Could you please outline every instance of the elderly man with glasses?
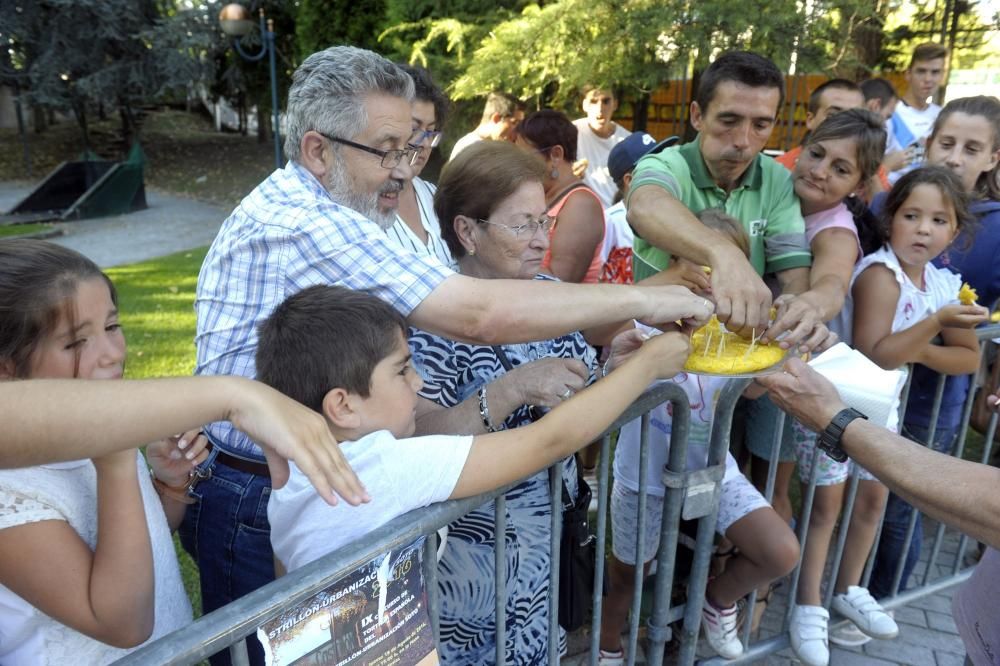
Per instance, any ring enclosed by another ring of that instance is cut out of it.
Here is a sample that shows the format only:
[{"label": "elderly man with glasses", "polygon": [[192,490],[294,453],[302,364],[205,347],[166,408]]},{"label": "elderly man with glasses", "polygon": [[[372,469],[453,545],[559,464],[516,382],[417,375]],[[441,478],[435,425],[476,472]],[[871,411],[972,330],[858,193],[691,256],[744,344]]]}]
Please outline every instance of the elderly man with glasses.
[{"label": "elderly man with glasses", "polygon": [[[634,318],[653,323],[707,320],[712,304],[681,287],[584,286],[521,280],[483,280],[457,274],[433,257],[416,255],[391,243],[383,230],[393,224],[403,186],[417,157],[411,116],[415,85],[409,75],[374,53],[350,47],[333,47],[309,56],[295,72],[286,110],[286,167],[275,171],[241,202],[224,223],[202,266],[197,289],[197,373],[253,376],[258,324],[286,297],[314,284],[334,284],[369,291],[391,303],[417,327],[452,339],[492,344],[539,340],[581,329],[616,329],[619,323]],[[205,613],[268,583],[274,576],[266,507],[272,484],[259,446],[226,423],[217,423],[206,429],[213,451],[201,475],[209,477],[190,490],[195,502],[181,531],[183,543],[199,562]],[[262,650],[253,645],[251,660],[262,664]],[[216,655],[212,663],[227,663],[227,655]]]}]

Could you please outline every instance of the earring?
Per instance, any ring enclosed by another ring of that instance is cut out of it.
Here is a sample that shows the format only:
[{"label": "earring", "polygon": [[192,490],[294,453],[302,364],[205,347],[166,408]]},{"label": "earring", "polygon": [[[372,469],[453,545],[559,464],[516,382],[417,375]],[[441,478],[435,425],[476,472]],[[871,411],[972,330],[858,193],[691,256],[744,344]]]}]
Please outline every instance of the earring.
[{"label": "earring", "polygon": [[475,249],[471,249],[466,253],[470,256],[475,256],[476,252],[475,253]]},{"label": "earring", "polygon": [[555,180],[559,178],[559,173],[558,169],[554,168],[553,168],[550,173],[550,179]]}]

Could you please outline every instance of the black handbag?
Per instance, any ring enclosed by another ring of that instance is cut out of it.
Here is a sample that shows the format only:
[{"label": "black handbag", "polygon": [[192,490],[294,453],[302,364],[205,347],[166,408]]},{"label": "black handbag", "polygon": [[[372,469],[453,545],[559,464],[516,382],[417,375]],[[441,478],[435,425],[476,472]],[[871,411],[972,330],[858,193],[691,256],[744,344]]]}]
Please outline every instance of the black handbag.
[{"label": "black handbag", "polygon": [[[573,631],[585,623],[590,606],[596,562],[596,538],[590,533],[588,512],[592,496],[591,487],[577,471],[578,491],[575,503],[570,496],[564,480],[561,484],[562,494],[562,529],[560,543],[559,564],[558,615],[559,624],[567,631]],[[506,371],[510,371],[512,366],[503,348],[494,345],[492,348]],[[531,409],[533,421],[538,418],[536,411]]]},{"label": "black handbag", "polygon": [[591,604],[596,558],[596,539],[590,532],[588,515],[592,492],[587,482],[578,473],[578,494],[575,503],[571,500],[565,484],[562,484],[563,522],[560,544],[559,571],[559,623],[566,631],[573,631],[584,624]]}]

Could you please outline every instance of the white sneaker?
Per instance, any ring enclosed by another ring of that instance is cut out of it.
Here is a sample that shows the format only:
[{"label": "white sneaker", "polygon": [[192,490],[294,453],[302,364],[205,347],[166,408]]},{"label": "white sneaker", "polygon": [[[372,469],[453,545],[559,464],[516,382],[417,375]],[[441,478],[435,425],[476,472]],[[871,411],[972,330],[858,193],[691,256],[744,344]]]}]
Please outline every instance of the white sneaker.
[{"label": "white sneaker", "polygon": [[839,623],[829,630],[829,642],[838,645],[846,647],[854,647],[863,645],[868,643],[873,639],[865,634],[854,624],[848,621]]},{"label": "white sneaker", "polygon": [[849,586],[847,593],[835,595],[832,602],[832,608],[855,624],[862,633],[877,639],[891,639],[898,636],[899,630],[894,620],[878,603],[871,595],[867,589],[859,586]]},{"label": "white sneaker", "polygon": [[743,654],[743,646],[738,636],[738,609],[736,603],[727,609],[716,609],[711,603],[706,600],[702,612],[702,624],[707,640],[714,651],[725,659],[734,659]]},{"label": "white sneaker", "polygon": [[624,666],[625,662],[624,653],[623,649],[619,649],[618,651],[610,652],[603,650],[599,650],[598,658],[597,662],[598,666]]},{"label": "white sneaker", "polygon": [[820,606],[795,605],[789,627],[791,645],[794,652],[801,662],[807,666],[827,666],[829,662],[828,630],[829,614],[827,610]]}]

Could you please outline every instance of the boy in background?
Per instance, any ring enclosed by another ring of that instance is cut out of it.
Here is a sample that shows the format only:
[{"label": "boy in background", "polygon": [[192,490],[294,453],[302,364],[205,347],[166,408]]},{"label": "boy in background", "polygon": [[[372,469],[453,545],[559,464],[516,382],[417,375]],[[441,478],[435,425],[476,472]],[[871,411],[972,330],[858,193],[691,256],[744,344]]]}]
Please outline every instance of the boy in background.
[{"label": "boy in background", "polygon": [[888,140],[886,151],[887,157],[892,157],[894,153],[901,153],[899,160],[901,166],[890,171],[888,177],[890,183],[894,184],[901,176],[923,164],[926,139],[930,134],[941,107],[930,101],[944,80],[945,72],[945,62],[948,52],[947,48],[939,44],[928,42],[915,47],[909,66],[903,75],[909,87],[901,97],[887,125]]},{"label": "boy in background", "polygon": [[578,131],[578,164],[586,160],[586,169],[583,176],[584,182],[597,193],[605,209],[612,205],[617,188],[608,168],[610,153],[614,147],[632,134],[612,120],[618,108],[618,100],[610,87],[588,86],[584,89],[582,108],[586,116],[573,121]]}]

